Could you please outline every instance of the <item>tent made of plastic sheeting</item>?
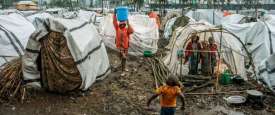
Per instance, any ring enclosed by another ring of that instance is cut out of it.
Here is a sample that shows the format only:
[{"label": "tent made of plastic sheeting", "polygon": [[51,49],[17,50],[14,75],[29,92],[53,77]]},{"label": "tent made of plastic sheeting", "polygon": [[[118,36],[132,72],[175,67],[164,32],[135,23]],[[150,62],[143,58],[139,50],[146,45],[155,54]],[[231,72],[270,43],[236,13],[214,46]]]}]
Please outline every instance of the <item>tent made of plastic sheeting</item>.
[{"label": "tent made of plastic sheeting", "polygon": [[194,20],[198,21],[203,20],[208,22],[209,23],[216,25],[226,24],[229,23],[229,24],[238,23],[245,17],[244,15],[236,14],[232,14],[227,16],[223,16],[223,12],[219,11],[220,10],[206,9],[199,9],[194,11],[190,11],[185,15],[187,16],[194,19]]},{"label": "tent made of plastic sheeting", "polygon": [[192,10],[185,14],[187,16],[190,18],[191,18],[197,21],[203,20],[215,25],[217,25],[221,24],[222,20],[223,14],[221,11],[213,9],[198,9],[196,10],[192,11],[194,10]]},{"label": "tent made of plastic sheeting", "polygon": [[167,23],[165,25],[164,33],[164,37],[165,39],[169,39],[172,35],[173,32],[172,27],[174,24],[177,18],[178,17],[175,17],[167,21]]},{"label": "tent made of plastic sheeting", "polygon": [[[153,52],[153,53],[157,52],[158,47],[157,42],[158,44],[159,36],[158,27],[155,20],[151,18],[150,18],[146,15],[130,15],[129,18],[129,22],[132,27],[134,31],[134,33],[130,36],[129,53],[131,55],[143,55],[143,53],[145,50],[149,50]],[[104,43],[109,47],[113,49],[117,49],[115,45],[115,29],[113,25],[113,19],[112,15],[108,15],[107,17],[106,15],[100,24],[99,29],[100,33],[103,37]]]},{"label": "tent made of plastic sheeting", "polygon": [[56,15],[45,12],[41,12],[31,15],[27,16],[27,19],[31,21],[36,27],[37,24],[35,22],[35,18],[42,19],[53,17],[58,17],[63,16],[63,18],[77,18],[81,20],[85,21],[89,23],[94,23],[96,19],[96,15],[97,15],[95,12],[83,10],[77,10],[79,11],[69,12],[60,12],[59,15]]},{"label": "tent made of plastic sheeting", "polygon": [[[79,19],[49,18],[44,19],[37,17],[35,20],[39,26],[33,34],[28,42],[25,55],[23,57],[23,77],[25,81],[29,81],[31,85],[37,84],[36,80],[42,79],[43,82],[46,77],[52,77],[46,75],[52,75],[56,77],[51,79],[60,79],[60,77],[67,77],[67,75],[74,77],[80,75],[82,84],[80,84],[79,89],[85,90],[89,88],[96,80],[103,79],[110,73],[110,67],[107,53],[103,42],[101,37],[98,33],[95,27],[87,22]],[[60,87],[64,87],[71,84],[59,84]],[[57,82],[61,82],[65,80],[53,80]],[[50,55],[46,58],[42,57],[45,55]],[[65,61],[71,58],[72,56],[72,59],[66,62]],[[44,64],[50,62],[54,64]],[[72,73],[76,73],[76,75],[72,75]],[[60,45],[64,43],[65,40],[65,45]],[[56,48],[58,50],[51,50]],[[58,56],[51,56],[53,55],[60,55]],[[72,65],[65,65],[69,63]],[[56,74],[60,75],[61,76],[56,76]],[[50,43],[44,43],[48,41]],[[61,90],[56,90],[59,92]]]},{"label": "tent made of plastic sheeting", "polygon": [[179,27],[183,27],[189,23],[195,22],[194,20],[188,17],[184,16],[179,16],[181,17],[175,17],[167,21],[164,31],[164,38],[166,39],[170,39],[170,38],[172,35],[174,30]]},{"label": "tent made of plastic sheeting", "polygon": [[94,23],[96,20],[97,13],[95,12],[83,10],[79,10],[78,12],[78,16],[79,18],[84,20],[85,21],[86,21],[90,23]]},{"label": "tent made of plastic sheeting", "polygon": [[94,22],[96,17],[96,13],[91,11],[81,10],[76,10],[78,11],[74,11],[68,12],[70,11],[66,12],[61,12],[60,15],[61,16],[64,18],[70,19],[73,18],[80,18],[78,19],[83,20],[89,23],[93,23]]},{"label": "tent made of plastic sheeting", "polygon": [[21,12],[15,9],[6,9],[4,10],[0,10],[0,15],[7,15],[12,13],[16,13],[17,11],[17,13]]},{"label": "tent made of plastic sheeting", "polygon": [[271,56],[275,54],[274,53],[275,49],[275,20],[274,16],[270,15],[269,15],[265,17],[264,21],[260,21],[252,23],[240,24],[227,24],[222,26],[239,37],[243,42],[246,46],[246,47],[251,54],[251,56],[255,65],[257,74],[255,79],[260,79],[271,89],[275,92],[274,88],[275,86],[275,82],[274,73],[271,64],[272,66],[271,60],[275,58]]},{"label": "tent made of plastic sheeting", "polygon": [[43,19],[51,18],[54,17],[50,14],[45,12],[40,12],[42,13],[38,13],[28,16],[27,15],[27,19],[36,27],[34,28],[38,28],[40,24],[41,23],[36,20]]},{"label": "tent made of plastic sheeting", "polygon": [[24,17],[21,14],[17,13],[10,13],[6,15],[0,15],[0,66],[1,66],[7,62],[8,62],[16,57],[18,57],[24,55],[25,49],[26,46],[30,36],[35,30],[34,26]]},{"label": "tent made of plastic sheeting", "polygon": [[[182,72],[182,73],[187,74],[189,70],[188,64],[185,64],[181,65],[180,61],[178,59],[177,53],[178,51],[186,49],[187,45],[187,43],[191,40],[190,38],[193,33],[196,33],[200,38],[200,42],[204,41],[208,42],[208,37],[213,37],[215,41],[218,46],[218,52],[221,58],[231,71],[235,74],[241,75],[244,79],[247,79],[246,71],[245,66],[245,60],[251,58],[248,58],[248,52],[244,47],[244,45],[239,38],[227,31],[221,28],[216,28],[208,23],[192,23],[184,27],[180,27],[175,30],[176,31],[172,38],[171,38],[167,48],[171,50],[167,53],[167,54],[163,59],[164,62],[171,72],[171,73],[175,73],[178,75]],[[180,70],[180,65],[181,67],[182,65],[182,70]]]},{"label": "tent made of plastic sheeting", "polygon": [[181,16],[181,14],[177,12],[168,12],[164,18],[162,20],[160,30],[163,30],[164,31],[166,27],[166,25],[170,19]]}]

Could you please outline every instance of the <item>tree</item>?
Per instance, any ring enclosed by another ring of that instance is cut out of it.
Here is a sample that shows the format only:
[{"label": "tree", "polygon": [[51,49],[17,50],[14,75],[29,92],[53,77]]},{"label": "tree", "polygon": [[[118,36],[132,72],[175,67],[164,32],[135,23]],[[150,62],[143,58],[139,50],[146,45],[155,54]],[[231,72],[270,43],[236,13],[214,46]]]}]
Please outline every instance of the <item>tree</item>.
[{"label": "tree", "polygon": [[[50,6],[54,7],[52,6],[63,7],[72,7],[73,5],[71,4],[73,4],[72,0],[52,0],[49,4],[49,6]],[[75,2],[75,4],[76,4],[76,3]]]},{"label": "tree", "polygon": [[145,1],[143,0],[130,0],[126,2],[127,5],[131,5],[135,7],[133,8],[137,11],[144,5]]}]

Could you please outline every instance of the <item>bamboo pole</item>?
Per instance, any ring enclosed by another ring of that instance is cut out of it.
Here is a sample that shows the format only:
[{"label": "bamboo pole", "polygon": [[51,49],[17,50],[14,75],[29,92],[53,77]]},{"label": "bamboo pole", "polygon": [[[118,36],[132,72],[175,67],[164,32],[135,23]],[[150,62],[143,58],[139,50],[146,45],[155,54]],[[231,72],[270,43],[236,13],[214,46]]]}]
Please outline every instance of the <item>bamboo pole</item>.
[{"label": "bamboo pole", "polygon": [[[219,84],[219,79],[220,73],[221,72],[217,71],[216,81],[215,88],[216,93],[217,92]],[[220,44],[220,50],[222,50],[222,29],[221,27],[221,31]],[[219,60],[218,67],[218,71],[220,69],[221,57],[221,55],[219,55]]]}]

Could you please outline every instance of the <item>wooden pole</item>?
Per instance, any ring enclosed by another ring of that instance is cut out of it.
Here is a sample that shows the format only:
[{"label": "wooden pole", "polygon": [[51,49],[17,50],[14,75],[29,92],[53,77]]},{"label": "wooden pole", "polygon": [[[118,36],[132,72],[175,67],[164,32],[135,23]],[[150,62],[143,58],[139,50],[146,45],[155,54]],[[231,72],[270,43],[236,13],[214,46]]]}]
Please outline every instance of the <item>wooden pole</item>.
[{"label": "wooden pole", "polygon": [[[220,70],[221,57],[221,53],[219,56],[218,69],[216,79],[215,89],[217,93],[219,83],[219,79],[220,73],[219,68]],[[221,30],[220,43],[220,50],[222,50],[222,32]],[[222,26],[221,29],[222,31]]]}]

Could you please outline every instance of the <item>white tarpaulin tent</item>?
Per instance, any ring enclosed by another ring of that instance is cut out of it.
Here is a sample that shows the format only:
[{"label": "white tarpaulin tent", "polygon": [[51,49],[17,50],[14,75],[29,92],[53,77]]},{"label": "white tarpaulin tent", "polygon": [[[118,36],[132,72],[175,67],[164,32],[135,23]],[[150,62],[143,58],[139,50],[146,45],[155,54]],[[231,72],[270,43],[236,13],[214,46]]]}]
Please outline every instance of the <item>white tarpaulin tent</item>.
[{"label": "white tarpaulin tent", "polygon": [[164,31],[165,27],[166,29],[166,24],[167,24],[169,20],[175,17],[179,17],[182,15],[180,13],[173,11],[172,12],[168,12],[163,19],[162,18],[160,30]]},{"label": "white tarpaulin tent", "polygon": [[252,58],[254,62],[256,69],[257,74],[255,79],[259,79],[263,81],[268,87],[274,91],[275,84],[274,71],[274,63],[275,39],[275,20],[274,16],[270,15],[268,15],[261,21],[259,20],[258,22],[241,24],[224,24],[223,27],[230,31],[239,37],[243,42],[246,46],[249,51],[252,55]]},{"label": "white tarpaulin tent", "polygon": [[[196,33],[200,37],[200,41],[208,41],[208,37],[212,37],[215,39],[217,46],[218,44],[218,49],[220,46],[220,38],[222,41],[221,46],[222,50],[220,49],[219,48],[220,54],[222,59],[229,65],[230,65],[230,69],[232,70],[233,74],[237,74],[242,76],[245,80],[246,78],[245,63],[245,59],[247,56],[247,52],[244,51],[242,46],[243,46],[239,39],[224,30],[221,31],[221,30],[206,22],[197,22],[195,23],[193,22],[188,24],[188,25],[184,27],[180,27],[175,30],[176,32],[170,40],[170,41],[167,47],[170,51],[168,53],[163,59],[164,62],[172,73],[180,74],[180,67],[181,65],[179,60],[178,59],[177,55],[177,51],[182,50],[186,48],[187,44],[190,40],[190,37],[192,33]],[[182,65],[182,73],[188,73],[188,65],[184,64],[186,65]]]},{"label": "white tarpaulin tent", "polygon": [[190,11],[185,14],[188,17],[193,19],[197,21],[203,20],[208,22],[212,24],[220,24],[222,23],[223,13],[220,11],[212,9],[198,9],[194,11]]},{"label": "white tarpaulin tent", "polygon": [[89,88],[93,84],[97,78],[102,80],[110,71],[110,67],[107,53],[103,42],[101,37],[98,33],[95,27],[88,22],[77,18],[73,19],[55,18],[50,17],[48,18],[44,18],[36,17],[34,22],[38,25],[36,31],[32,35],[28,43],[26,50],[27,50],[23,58],[23,72],[24,80],[35,80],[40,79],[40,74],[38,70],[38,66],[36,62],[37,58],[38,58],[41,46],[39,40],[47,35],[51,31],[58,32],[62,33],[65,38],[67,42],[68,47],[78,69],[81,76],[82,82],[80,89],[85,90]]},{"label": "white tarpaulin tent", "polygon": [[53,17],[51,14],[44,12],[40,13],[38,13],[28,16],[27,15],[27,19],[36,27],[34,28],[38,28],[40,23],[37,23],[36,19],[39,20],[40,19],[44,19],[48,18]]},{"label": "white tarpaulin tent", "polygon": [[79,18],[84,20],[85,21],[89,22],[90,23],[94,23],[96,19],[96,14],[97,16],[96,12],[81,10],[78,11],[78,16]]},{"label": "white tarpaulin tent", "polygon": [[209,23],[216,25],[227,24],[231,24],[238,23],[245,17],[244,15],[236,14],[232,14],[224,17],[223,14],[223,12],[219,10],[209,9],[199,9],[194,11],[190,11],[185,15],[188,16],[190,18],[192,18],[197,21],[199,21],[203,20],[208,22]]},{"label": "white tarpaulin tent", "polygon": [[167,23],[165,25],[164,33],[164,37],[165,39],[169,39],[171,36],[173,32],[172,27],[174,24],[177,18],[178,17],[175,17],[167,21]]},{"label": "white tarpaulin tent", "polygon": [[12,59],[24,55],[24,52],[28,41],[30,36],[35,30],[35,29],[31,22],[30,22],[24,17],[21,14],[17,13],[12,13],[12,12],[6,15],[0,15],[0,66],[1,66]]},{"label": "white tarpaulin tent", "polygon": [[[95,21],[96,17],[96,13],[91,11],[81,10],[77,10],[79,11],[71,12],[59,12],[58,16],[60,17],[61,16],[66,17],[77,18],[81,20],[85,21],[89,23],[93,23]],[[41,13],[37,13],[32,15],[27,16],[27,19],[32,22],[34,26],[37,26],[37,24],[35,20],[37,18],[38,20],[41,19],[51,18],[55,16],[56,15],[49,14],[51,13],[43,12],[39,12]]]},{"label": "white tarpaulin tent", "polygon": [[[129,22],[132,27],[134,31],[134,32],[130,37],[130,41],[129,54],[134,55],[143,55],[143,53],[145,50],[149,50],[153,52],[154,53],[156,52],[158,48],[157,44],[159,39],[159,34],[157,25],[155,20],[145,15],[133,15],[129,16]],[[115,28],[114,30],[112,15],[108,15],[103,18],[101,23],[100,24],[99,29],[100,33],[103,37],[104,43],[109,47],[113,49],[116,49],[115,44]]]},{"label": "white tarpaulin tent", "polygon": [[[261,81],[265,84],[272,90],[275,92],[275,86],[274,69],[274,57],[274,53],[271,51],[275,52],[275,45],[274,47],[275,41],[275,16],[273,15],[265,15],[262,20],[258,20],[258,22],[254,22],[241,24],[235,23],[236,21],[231,22],[229,16],[226,17],[222,19],[225,22],[221,23],[216,23],[216,25],[220,25],[220,24],[226,29],[231,32],[235,35],[239,37],[240,39],[245,45],[251,55],[253,62],[254,66],[255,65],[256,77],[252,77],[254,78]],[[238,19],[236,16],[237,19],[235,20],[242,19],[240,15]],[[200,17],[199,20],[201,19],[204,20],[205,18]],[[209,18],[208,22],[212,22],[211,18],[210,20]],[[209,13],[208,16],[203,16],[206,17],[210,17]]]}]

